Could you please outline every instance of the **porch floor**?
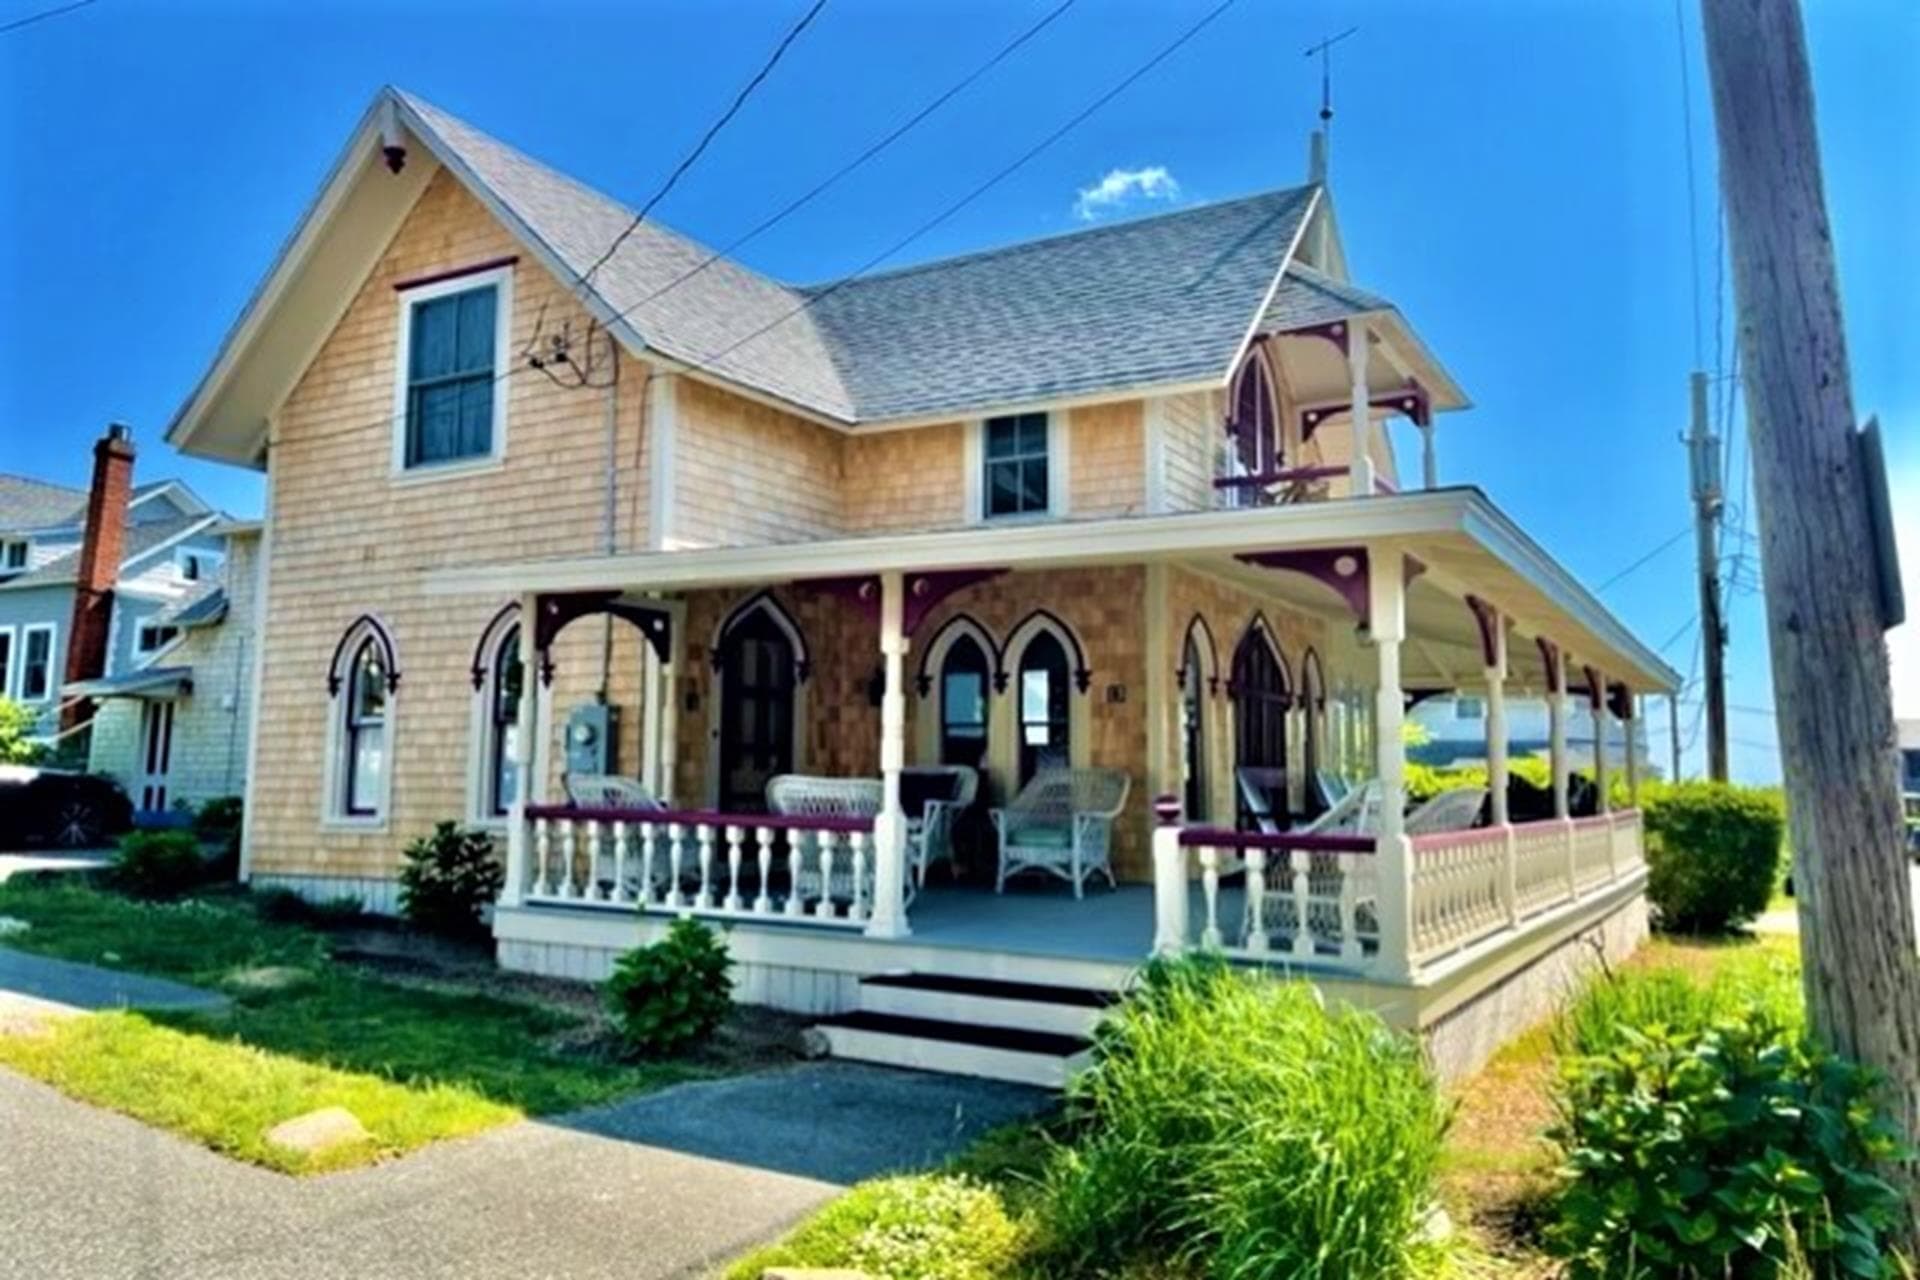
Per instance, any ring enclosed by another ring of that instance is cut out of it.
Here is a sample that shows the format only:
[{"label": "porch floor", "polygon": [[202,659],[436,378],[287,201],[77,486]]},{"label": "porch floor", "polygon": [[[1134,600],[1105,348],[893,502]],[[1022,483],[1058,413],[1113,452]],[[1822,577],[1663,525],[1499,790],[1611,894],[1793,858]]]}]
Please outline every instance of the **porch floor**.
[{"label": "porch floor", "polygon": [[[1075,900],[1069,888],[1036,880],[1030,883],[1013,882],[1002,896],[988,888],[932,883],[914,897],[908,913],[913,942],[924,945],[1142,965],[1151,956],[1154,932],[1154,890],[1150,885],[1122,884],[1116,889],[1089,886],[1084,899]],[[1222,916],[1237,919],[1243,909],[1243,891],[1223,885],[1220,892]],[[1202,924],[1197,907],[1190,922],[1191,936],[1197,936]]]}]

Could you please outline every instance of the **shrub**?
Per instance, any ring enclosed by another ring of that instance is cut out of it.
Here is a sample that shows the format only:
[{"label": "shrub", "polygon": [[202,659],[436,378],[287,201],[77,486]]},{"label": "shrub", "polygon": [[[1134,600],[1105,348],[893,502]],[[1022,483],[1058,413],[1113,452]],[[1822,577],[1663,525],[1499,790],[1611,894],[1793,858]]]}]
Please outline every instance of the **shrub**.
[{"label": "shrub", "polygon": [[8,841],[29,847],[99,848],[130,829],[133,806],[117,782],[103,775],[42,771],[25,782],[0,784],[0,832],[4,832]]},{"label": "shrub", "polygon": [[504,872],[497,857],[492,837],[484,832],[460,829],[454,822],[439,822],[432,834],[409,843],[404,852],[405,864],[400,875],[401,911],[417,926],[430,932],[459,937],[482,933],[482,910],[495,899],[504,883]]},{"label": "shrub", "polygon": [[1448,1116],[1418,1045],[1362,1010],[1329,1011],[1309,985],[1233,970],[1217,958],[1156,963],[1141,990],[1113,1012],[1096,1038],[1095,1063],[1069,1087],[1069,1115],[1082,1132],[1051,1161],[1038,1211],[1054,1273],[1108,1273],[1139,1257],[1158,1257],[1203,1274],[1242,1277],[1403,1277],[1415,1263],[1417,1230],[1430,1207]]},{"label": "shrub", "polygon": [[727,1273],[731,1280],[756,1280],[769,1267],[844,1268],[893,1280],[1000,1280],[1019,1259],[1023,1236],[994,1190],[965,1177],[927,1175],[884,1179],[864,1184],[828,1207],[785,1241],[741,1261]]},{"label": "shrub", "polygon": [[138,898],[175,898],[198,885],[205,876],[206,864],[201,854],[199,843],[190,832],[175,830],[132,831],[122,838],[112,859],[112,874],[115,883],[126,892]]},{"label": "shrub", "polygon": [[616,963],[604,989],[608,1007],[625,1042],[636,1053],[649,1056],[668,1055],[688,1049],[710,1037],[730,1009],[732,984],[729,972],[731,961],[724,943],[707,927],[689,919],[676,920],[662,940],[627,952]]},{"label": "shrub", "polygon": [[[1559,1121],[1549,1135],[1563,1153],[1563,1179],[1548,1237],[1578,1276],[1769,1277],[1784,1274],[1878,1276],[1892,1273],[1882,1242],[1901,1212],[1900,1195],[1871,1169],[1899,1152],[1892,1130],[1875,1112],[1875,1090],[1866,1072],[1816,1049],[1762,1004],[1695,1026],[1726,993],[1682,992],[1683,983],[1646,986],[1610,1008],[1663,1009],[1677,1020],[1613,1027],[1604,1034],[1605,1051],[1571,1058],[1563,1068]],[[1589,1025],[1603,1025],[1596,1009]]]},{"label": "shrub", "polygon": [[1642,804],[1645,824],[1649,898],[1663,929],[1693,933],[1719,933],[1752,920],[1766,909],[1779,878],[1785,814],[1776,791],[1706,782],[1656,785],[1643,789]]},{"label": "shrub", "polygon": [[44,754],[44,747],[29,736],[38,722],[37,714],[15,700],[0,696],[0,764],[32,765],[38,763]]}]

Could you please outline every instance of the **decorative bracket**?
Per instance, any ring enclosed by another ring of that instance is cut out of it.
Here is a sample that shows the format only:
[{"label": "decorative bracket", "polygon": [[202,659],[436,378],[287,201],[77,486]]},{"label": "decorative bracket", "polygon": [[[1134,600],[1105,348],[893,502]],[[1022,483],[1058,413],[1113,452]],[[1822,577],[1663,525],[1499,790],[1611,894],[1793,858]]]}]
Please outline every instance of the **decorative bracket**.
[{"label": "decorative bracket", "polygon": [[1605,708],[1606,692],[1599,671],[1591,665],[1584,665],[1582,669],[1586,684],[1585,693],[1588,698],[1591,710],[1596,714]]},{"label": "decorative bracket", "polygon": [[534,646],[541,654],[543,675],[549,680],[552,666],[548,653],[555,637],[567,624],[583,616],[606,614],[623,619],[638,628],[651,645],[662,664],[671,660],[672,614],[660,607],[623,599],[623,593],[617,590],[596,590],[539,595],[536,599]]},{"label": "decorative bracket", "polygon": [[[903,577],[903,633],[910,637],[937,605],[965,587],[997,577],[1008,571],[1002,568],[965,569],[906,573]],[[841,598],[854,604],[865,617],[878,621],[881,605],[881,580],[877,574],[807,580],[800,584]]]},{"label": "decorative bracket", "polygon": [[1343,359],[1348,357],[1350,349],[1350,326],[1346,320],[1335,320],[1329,322],[1283,331],[1274,336],[1318,337],[1329,341],[1338,349]]},{"label": "decorative bracket", "polygon": [[[1430,396],[1417,382],[1409,382],[1408,386],[1398,391],[1375,394],[1369,398],[1369,408],[1403,414],[1422,427],[1431,426]],[[1351,402],[1305,408],[1300,411],[1301,438],[1303,442],[1310,438],[1317,427],[1333,416],[1351,411]]]},{"label": "decorative bracket", "polygon": [[1489,669],[1495,666],[1498,656],[1498,630],[1502,624],[1499,610],[1475,594],[1467,594],[1464,601],[1473,614],[1480,636],[1484,666]]},{"label": "decorative bracket", "polygon": [[1541,654],[1545,670],[1545,682],[1548,693],[1557,695],[1566,693],[1560,682],[1560,649],[1554,642],[1544,637],[1536,637],[1536,644]]},{"label": "decorative bracket", "polygon": [[1623,721],[1630,721],[1634,718],[1632,694],[1624,682],[1611,684],[1607,690],[1609,708],[1616,717]]},{"label": "decorative bracket", "polygon": [[1244,562],[1270,568],[1296,572],[1312,578],[1338,592],[1359,621],[1364,624],[1370,619],[1369,585],[1369,557],[1365,547],[1337,547],[1326,549],[1287,550],[1242,553],[1236,557]]}]

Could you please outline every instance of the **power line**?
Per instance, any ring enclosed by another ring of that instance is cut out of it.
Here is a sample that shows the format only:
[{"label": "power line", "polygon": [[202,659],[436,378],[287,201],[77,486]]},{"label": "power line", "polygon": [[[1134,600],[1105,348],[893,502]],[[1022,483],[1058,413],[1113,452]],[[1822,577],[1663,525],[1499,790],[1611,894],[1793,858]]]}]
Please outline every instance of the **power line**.
[{"label": "power line", "polygon": [[579,284],[586,285],[598,269],[610,259],[641,224],[652,210],[670,191],[744,105],[747,100],[771,73],[788,49],[825,6],[827,0],[815,0],[811,6],[786,33],[750,80],[740,89],[729,106],[708,128],[695,145],[671,172],[663,183],[643,205],[626,227],[580,278]]},{"label": "power line", "polygon": [[0,26],[0,34],[4,34],[87,7],[98,0],[74,0],[74,2],[35,13]]},{"label": "power line", "polygon": [[1657,647],[1658,652],[1664,653],[1674,644],[1691,632],[1699,624],[1699,614],[1694,614],[1677,630]]},{"label": "power line", "polygon": [[805,311],[850,284],[936,228],[1025,165],[1176,52],[1238,1],[1223,0],[1133,71],[1053,131],[958,200],[858,267],[853,273],[812,294],[795,307],[705,358],[687,362],[712,372],[714,363]]},{"label": "power line", "polygon": [[1604,581],[1595,588],[1596,593],[1603,592],[1642,567],[1692,533],[1693,526],[1690,522],[1670,537]]},{"label": "power line", "polygon": [[823,180],[659,288],[612,315],[606,323],[615,323],[683,284],[798,211],[924,121],[1042,31],[1074,5],[1078,0],[1064,0],[1002,47],[996,53]]}]

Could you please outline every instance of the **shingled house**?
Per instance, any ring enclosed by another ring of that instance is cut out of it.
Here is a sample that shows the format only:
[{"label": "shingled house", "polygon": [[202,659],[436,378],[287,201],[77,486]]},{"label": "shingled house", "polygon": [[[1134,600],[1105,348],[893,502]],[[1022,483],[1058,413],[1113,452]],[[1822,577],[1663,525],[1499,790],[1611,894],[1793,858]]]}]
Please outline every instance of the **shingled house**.
[{"label": "shingled house", "polygon": [[[1547,1001],[1594,937],[1618,955],[1646,928],[1638,815],[1571,785],[1563,722],[1571,698],[1617,720],[1675,673],[1476,487],[1437,484],[1436,425],[1467,398],[1394,303],[1354,283],[1323,181],[848,280],[803,287],[772,280],[594,192],[413,96],[380,92],[298,228],[169,430],[185,452],[265,470],[269,493],[258,590],[265,609],[244,862],[251,879],[391,907],[401,846],[447,817],[500,832],[509,877],[492,922],[504,965],[588,979],[682,914],[725,923],[744,998],[820,1015],[839,1053],[949,1069],[1058,1080],[1107,992],[1152,953],[1213,945],[1251,963],[1281,963],[1428,1036],[1444,1070],[1468,1068]],[[1411,697],[1461,689],[1486,698],[1492,791],[1440,813],[1406,803],[1401,725]],[[1501,710],[1507,690],[1548,698],[1557,784],[1544,813],[1509,808]],[[1411,421],[1421,456],[1405,472],[1385,428],[1390,416]]]}]

